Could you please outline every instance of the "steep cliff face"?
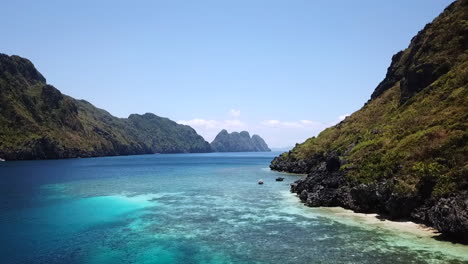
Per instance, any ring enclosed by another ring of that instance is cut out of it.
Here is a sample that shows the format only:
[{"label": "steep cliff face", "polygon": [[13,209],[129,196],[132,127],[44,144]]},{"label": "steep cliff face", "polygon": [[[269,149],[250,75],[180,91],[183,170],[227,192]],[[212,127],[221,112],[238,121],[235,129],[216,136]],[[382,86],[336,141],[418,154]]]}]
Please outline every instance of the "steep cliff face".
[{"label": "steep cliff face", "polygon": [[460,0],[451,4],[442,14],[429,24],[412,39],[409,47],[393,56],[391,65],[384,80],[378,85],[368,102],[359,110],[337,125],[323,131],[318,137],[309,139],[273,160],[270,167],[275,170],[309,174],[307,178],[294,184],[291,191],[298,193],[302,201],[311,206],[341,206],[361,212],[378,212],[393,218],[408,218],[434,226],[443,233],[462,240],[468,241],[468,39],[468,0]]},{"label": "steep cliff face", "polygon": [[63,94],[51,85],[47,84],[45,79],[35,68],[29,60],[16,56],[11,56],[0,54],[0,158],[11,160],[64,158],[97,156],[142,154],[160,152],[168,153],[181,152],[211,152],[211,146],[191,128],[151,114],[139,115],[133,115],[127,119],[117,118],[83,100],[77,100]]},{"label": "steep cliff face", "polygon": [[271,151],[268,146],[265,142],[260,136],[256,135],[251,136],[247,131],[237,132],[228,133],[226,130],[222,130],[216,137],[211,144],[213,151],[218,152],[267,152]]},{"label": "steep cliff face", "polygon": [[253,146],[256,151],[270,152],[271,150],[263,139],[258,135],[254,134],[251,139],[252,143]]}]

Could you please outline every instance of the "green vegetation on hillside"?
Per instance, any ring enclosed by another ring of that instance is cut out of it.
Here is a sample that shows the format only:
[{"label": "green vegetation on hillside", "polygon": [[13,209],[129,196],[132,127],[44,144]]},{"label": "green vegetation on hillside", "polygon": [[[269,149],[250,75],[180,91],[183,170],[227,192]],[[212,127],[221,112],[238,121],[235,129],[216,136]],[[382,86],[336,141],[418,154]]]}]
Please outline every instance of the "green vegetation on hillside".
[{"label": "green vegetation on hillside", "polygon": [[0,158],[5,158],[9,160],[24,159],[36,159],[59,158],[159,153],[196,152],[207,152],[212,151],[210,145],[190,127],[178,124],[166,118],[162,118],[152,114],[138,115],[134,114],[127,118],[117,118],[83,100],[77,100],[63,94],[51,85],[46,84],[45,78],[37,71],[29,60],[16,56],[8,56],[0,53]]},{"label": "green vegetation on hillside", "polygon": [[407,195],[422,191],[422,186],[432,186],[430,196],[439,197],[458,191],[468,189],[468,28],[468,1],[460,0],[452,4],[441,15],[428,25],[413,38],[409,47],[394,56],[386,77],[372,95],[372,99],[359,110],[334,127],[326,129],[315,138],[310,138],[287,153],[283,154],[272,163],[272,169],[285,169],[276,164],[295,164],[299,161],[304,161],[307,172],[313,169],[327,156],[337,156],[341,162],[341,171],[345,172],[348,179],[356,183],[368,184],[391,179],[393,192]]}]

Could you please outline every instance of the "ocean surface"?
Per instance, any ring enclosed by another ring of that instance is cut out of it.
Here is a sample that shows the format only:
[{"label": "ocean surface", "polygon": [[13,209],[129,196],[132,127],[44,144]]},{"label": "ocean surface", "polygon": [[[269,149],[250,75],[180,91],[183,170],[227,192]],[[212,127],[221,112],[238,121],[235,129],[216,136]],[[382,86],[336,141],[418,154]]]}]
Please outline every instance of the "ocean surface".
[{"label": "ocean surface", "polygon": [[[149,155],[62,160],[0,162],[0,264],[17,263],[140,263],[144,264],[157,263],[282,263],[468,263],[468,247],[434,239],[432,234],[410,224],[376,220],[372,217],[356,215],[339,209],[309,208],[299,203],[297,197],[289,193],[289,184],[302,176],[269,171],[268,167],[270,160],[279,153],[214,153],[202,154]],[[274,181],[277,176],[286,177],[282,183]],[[265,185],[257,185],[258,179],[264,179]]]}]

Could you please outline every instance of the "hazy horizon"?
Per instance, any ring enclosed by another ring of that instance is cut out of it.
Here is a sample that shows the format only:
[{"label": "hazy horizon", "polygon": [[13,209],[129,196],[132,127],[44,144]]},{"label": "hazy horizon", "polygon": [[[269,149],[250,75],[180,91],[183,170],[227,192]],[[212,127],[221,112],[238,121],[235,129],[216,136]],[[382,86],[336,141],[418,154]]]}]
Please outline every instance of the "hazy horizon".
[{"label": "hazy horizon", "polygon": [[358,2],[300,1],[251,1],[219,2],[215,1],[187,2],[181,5],[181,1],[142,1],[138,5],[110,1],[70,3],[47,1],[11,1],[4,4],[2,35],[7,36],[3,41],[0,52],[29,58],[50,83],[67,95],[86,100],[118,117],[126,117],[130,114],[150,112],[193,127],[206,141],[211,141],[222,128],[230,132],[246,130],[253,134],[260,134],[272,148],[292,146],[334,124],[361,107],[384,76],[394,53],[407,47],[412,37],[453,1],[405,1],[379,2],[367,0]]}]

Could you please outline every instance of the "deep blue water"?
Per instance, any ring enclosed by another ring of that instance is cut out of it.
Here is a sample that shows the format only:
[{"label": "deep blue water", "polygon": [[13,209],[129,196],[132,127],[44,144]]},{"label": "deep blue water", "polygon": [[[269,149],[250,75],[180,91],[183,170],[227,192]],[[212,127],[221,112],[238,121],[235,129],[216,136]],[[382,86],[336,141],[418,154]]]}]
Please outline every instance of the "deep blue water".
[{"label": "deep blue water", "polygon": [[[295,196],[289,193],[289,184],[301,176],[269,171],[268,164],[277,153],[215,153],[203,154],[151,155],[41,161],[0,162],[0,263],[214,263],[431,263],[468,263],[468,247],[435,240],[424,232],[407,232],[386,221],[381,223],[364,219],[343,211],[303,207]],[[284,183],[273,180],[280,175],[285,178]],[[264,186],[256,184],[259,179],[265,180]]]}]

